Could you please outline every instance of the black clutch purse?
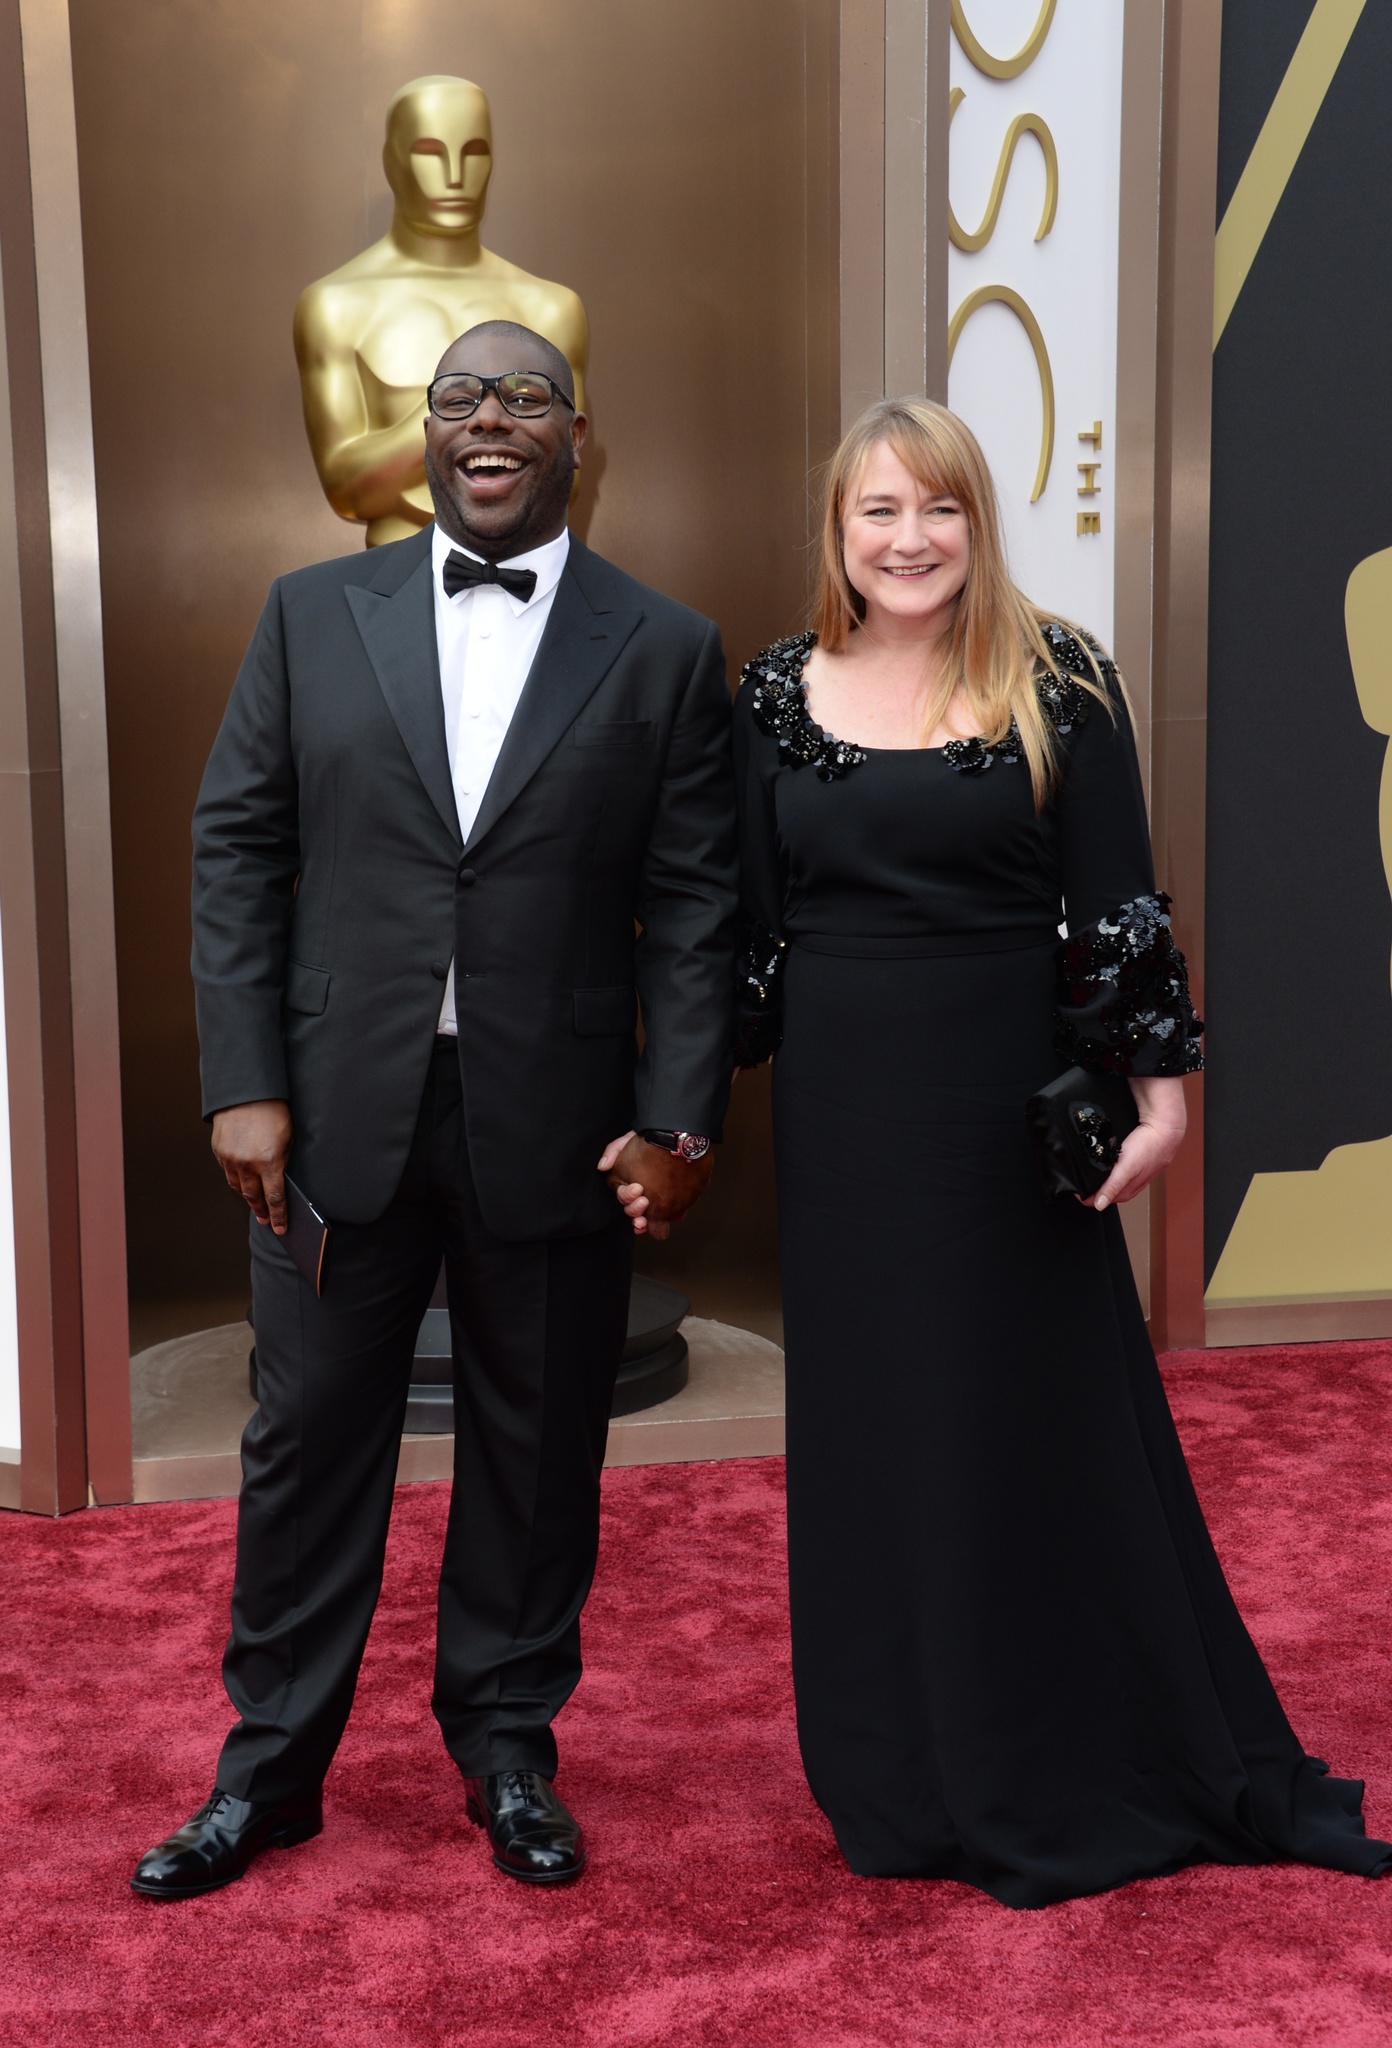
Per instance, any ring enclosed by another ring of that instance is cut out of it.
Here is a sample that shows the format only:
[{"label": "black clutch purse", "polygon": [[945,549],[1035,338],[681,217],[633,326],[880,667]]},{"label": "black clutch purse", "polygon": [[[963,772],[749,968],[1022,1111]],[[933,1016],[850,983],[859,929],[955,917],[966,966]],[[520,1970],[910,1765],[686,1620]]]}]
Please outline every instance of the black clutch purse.
[{"label": "black clutch purse", "polygon": [[1026,1104],[1026,1117],[1039,1158],[1047,1192],[1054,1197],[1092,1195],[1103,1185],[1116,1161],[1124,1139],[1138,1125],[1139,1117],[1132,1091],[1124,1078],[1074,1066],[1031,1097]]}]

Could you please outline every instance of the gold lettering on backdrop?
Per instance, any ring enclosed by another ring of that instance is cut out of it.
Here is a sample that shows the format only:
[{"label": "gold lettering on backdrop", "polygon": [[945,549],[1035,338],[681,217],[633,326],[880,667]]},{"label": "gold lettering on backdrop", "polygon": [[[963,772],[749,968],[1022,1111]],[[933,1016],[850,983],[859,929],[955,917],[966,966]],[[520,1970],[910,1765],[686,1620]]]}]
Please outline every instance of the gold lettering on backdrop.
[{"label": "gold lettering on backdrop", "polygon": [[[1054,385],[1047,347],[1037,319],[1023,297],[1010,286],[989,284],[969,293],[952,316],[949,328],[949,368],[961,333],[973,314],[985,303],[1001,303],[1015,313],[1029,338],[1039,375],[1042,406],[1041,450],[1030,502],[1037,502],[1047,485],[1052,461],[1055,427]],[[973,235],[963,231],[949,207],[949,229],[952,242],[966,253],[980,253],[994,233],[1009,172],[1020,136],[1026,131],[1034,133],[1044,153],[1046,170],[1045,206],[1035,241],[1042,240],[1052,227],[1057,210],[1058,186],[1057,154],[1050,131],[1040,116],[1028,114],[1016,118],[1007,131],[985,216]],[[951,0],[951,23],[958,42],[972,64],[987,77],[1005,81],[1019,76],[1034,62],[1050,31],[1057,0],[1043,0],[1034,26],[1022,47],[1008,58],[995,57],[978,41],[967,20],[963,0]],[[965,94],[959,86],[950,94],[949,123]]]},{"label": "gold lettering on backdrop", "polygon": [[973,291],[962,302],[952,317],[949,328],[949,369],[961,333],[974,313],[987,303],[1002,303],[1016,315],[1028,336],[1035,359],[1040,383],[1043,415],[1040,454],[1031,502],[1037,501],[1045,488],[1051,468],[1055,429],[1055,397],[1051,365],[1043,335],[1035,316],[1019,293],[1006,285],[990,284]]},{"label": "gold lettering on backdrop", "polygon": [[986,76],[999,80],[1013,79],[1027,69],[1037,56],[1050,30],[1057,0],[1044,0],[1037,20],[1024,45],[1011,57],[999,58],[987,51],[977,39],[967,22],[963,0],[951,0],[951,23],[960,45],[972,64]]},{"label": "gold lettering on backdrop", "polygon": [[[1094,459],[1079,462],[1076,467],[1085,480],[1078,488],[1078,496],[1096,496],[1101,491],[1096,479],[1101,461]],[[1078,537],[1101,534],[1101,518],[1099,512],[1078,512],[1076,530]],[[1095,419],[1090,429],[1079,430],[1077,438],[1082,442],[1091,444],[1096,454],[1100,455],[1102,444],[1102,421]]]},{"label": "gold lettering on backdrop", "polygon": [[[977,231],[969,232],[963,229],[949,203],[949,232],[952,243],[963,252],[974,253],[983,249],[995,230],[1016,148],[1022,135],[1032,133],[1039,142],[1045,162],[1045,199],[1039,225],[1034,238],[1037,243],[1049,233],[1056,215],[1058,192],[1058,158],[1052,134],[1041,116],[1026,112],[1016,117],[1007,128],[986,210]],[[963,88],[954,87],[950,96],[950,122],[965,95]]]}]

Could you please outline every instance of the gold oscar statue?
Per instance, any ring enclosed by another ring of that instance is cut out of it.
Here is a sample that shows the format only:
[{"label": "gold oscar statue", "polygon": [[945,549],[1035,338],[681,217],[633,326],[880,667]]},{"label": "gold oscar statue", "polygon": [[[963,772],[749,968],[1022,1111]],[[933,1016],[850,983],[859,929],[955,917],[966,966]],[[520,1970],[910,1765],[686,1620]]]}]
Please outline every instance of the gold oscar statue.
[{"label": "gold oscar statue", "polygon": [[[1207,1291],[1210,1304],[1392,1297],[1392,1141],[1390,1137],[1336,1147],[1316,1170],[1255,1174]],[[1363,718],[1375,731],[1392,737],[1392,548],[1368,557],[1353,570],[1346,589],[1345,618],[1348,647]],[[1392,749],[1389,745],[1381,780],[1379,818],[1383,860],[1392,890]]]},{"label": "gold oscar statue", "polygon": [[307,432],[328,503],[342,518],[366,524],[368,546],[410,536],[434,517],[423,468],[425,391],[443,352],[459,334],[485,319],[513,320],[549,338],[572,364],[580,406],[589,333],[584,307],[574,291],[531,275],[482,246],[479,234],[493,162],[489,104],[481,88],[459,77],[427,75],[403,86],[389,105],[382,164],[396,203],[390,231],[376,243],[302,292],[293,328]]}]

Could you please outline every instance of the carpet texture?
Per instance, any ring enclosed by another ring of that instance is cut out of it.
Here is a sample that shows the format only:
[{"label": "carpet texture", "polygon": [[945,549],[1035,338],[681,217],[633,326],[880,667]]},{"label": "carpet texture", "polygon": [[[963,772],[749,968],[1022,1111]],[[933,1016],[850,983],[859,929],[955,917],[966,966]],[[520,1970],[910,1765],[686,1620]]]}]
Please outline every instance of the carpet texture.
[{"label": "carpet texture", "polygon": [[[577,1887],[538,1893],[495,1875],[428,1714],[433,1582],[445,1518],[446,1489],[419,1485],[398,1492],[385,1587],[349,1732],[326,1789],[326,1833],[305,1847],[267,1854],[237,1886],[186,1905],[154,1905],[126,1889],[133,1858],[202,1800],[226,1719],[217,1670],[230,1587],[231,1502],[94,1511],[54,1522],[0,1515],[4,1740],[0,1790],[0,2040],[38,2048],[143,2043],[438,2048],[915,2048],[1158,2048],[1379,2048],[1392,2043],[1392,1886],[1302,1868],[1198,1869],[1079,1903],[1019,1915],[957,1885],[856,1880],[845,1869],[801,1779],[793,1730],[784,1614],[780,1460],[609,1471],[600,1577],[588,1614],[586,1680],[561,1722],[562,1786],[590,1832],[592,1871]],[[1368,1776],[1370,1828],[1392,1835],[1392,1344],[1329,1345],[1170,1355],[1166,1374],[1197,1482],[1236,1591],[1306,1744],[1343,1774]]]}]

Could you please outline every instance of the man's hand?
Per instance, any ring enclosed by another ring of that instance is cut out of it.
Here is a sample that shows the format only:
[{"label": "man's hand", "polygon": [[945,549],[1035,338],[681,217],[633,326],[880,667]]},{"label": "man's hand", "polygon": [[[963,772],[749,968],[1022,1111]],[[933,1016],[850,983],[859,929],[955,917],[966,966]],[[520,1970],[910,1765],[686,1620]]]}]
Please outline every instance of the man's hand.
[{"label": "man's hand", "polygon": [[713,1168],[713,1153],[708,1151],[700,1161],[686,1161],[630,1132],[610,1142],[598,1162],[599,1171],[605,1173],[636,1234],[648,1234],[659,1240],[667,1238],[671,1223],[679,1222],[707,1187]]},{"label": "man's hand", "polygon": [[259,1222],[269,1223],[276,1235],[284,1235],[287,1225],[284,1171],[294,1133],[288,1103],[282,1100],[265,1100],[236,1105],[214,1113],[211,1146],[230,1187],[244,1198]]}]

